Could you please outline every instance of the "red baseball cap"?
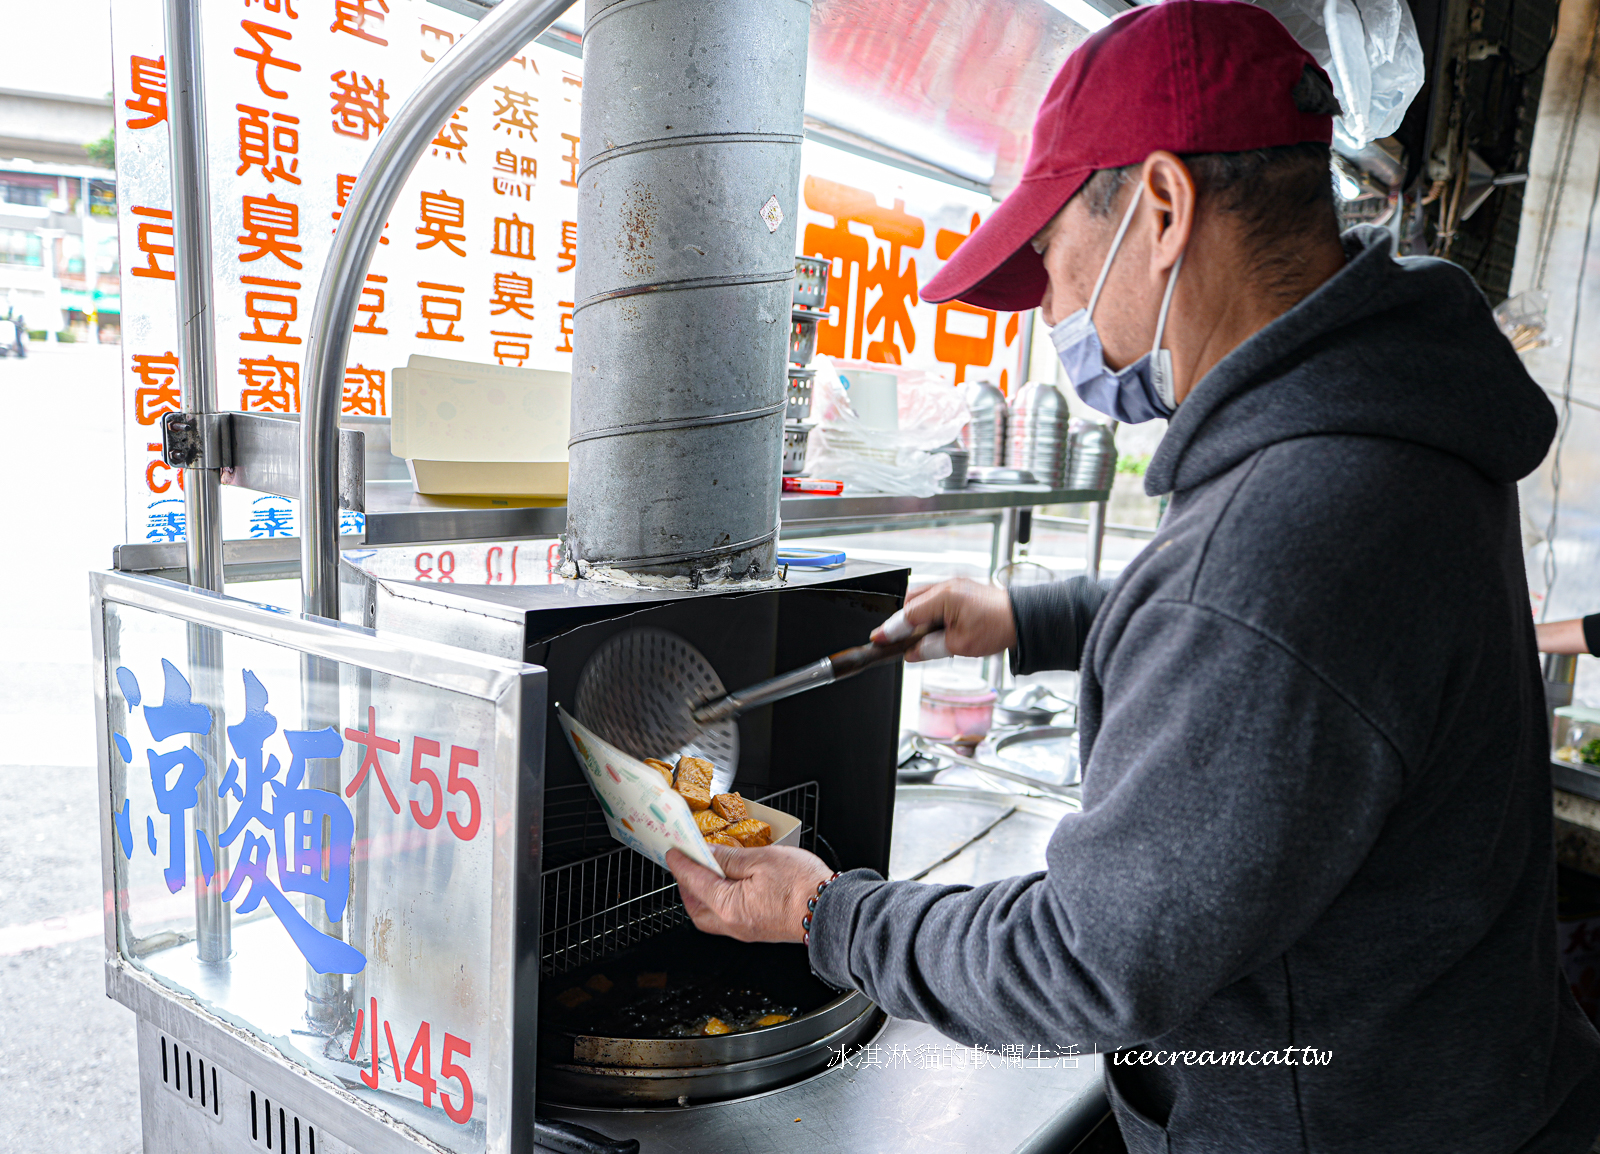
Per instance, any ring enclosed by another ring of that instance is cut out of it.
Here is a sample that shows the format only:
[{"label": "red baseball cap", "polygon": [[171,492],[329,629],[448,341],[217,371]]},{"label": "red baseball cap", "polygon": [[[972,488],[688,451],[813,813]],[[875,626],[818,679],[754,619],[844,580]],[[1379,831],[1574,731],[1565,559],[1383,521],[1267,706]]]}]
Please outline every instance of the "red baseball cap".
[{"label": "red baseball cap", "polygon": [[[1029,158],[1019,185],[922,288],[921,299],[936,303],[958,298],[976,306],[1005,311],[1027,310],[1039,305],[1048,283],[1042,260],[1029,243],[1096,170],[1139,164],[1156,149],[1182,154],[1236,152],[1306,142],[1332,142],[1332,90],[1325,74],[1273,14],[1242,0],[1167,0],[1122,14],[1074,50],[1055,77],[1036,117]],[[1327,89],[1321,101],[1304,95],[1308,67]]]}]

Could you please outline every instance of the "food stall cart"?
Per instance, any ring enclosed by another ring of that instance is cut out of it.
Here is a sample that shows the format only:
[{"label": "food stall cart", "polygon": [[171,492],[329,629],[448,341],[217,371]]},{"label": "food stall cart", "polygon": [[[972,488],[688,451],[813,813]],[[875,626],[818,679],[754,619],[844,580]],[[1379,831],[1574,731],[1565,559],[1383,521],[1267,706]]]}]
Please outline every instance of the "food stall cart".
[{"label": "food stall cart", "polygon": [[[1105,499],[1105,492],[978,486],[933,497],[741,497],[734,512],[770,529],[672,555],[623,555],[652,580],[553,579],[539,549],[534,584],[516,579],[517,543],[563,536],[568,557],[596,567],[615,556],[638,471],[575,461],[573,501],[421,497],[383,471],[382,422],[341,421],[349,345],[390,211],[424,149],[438,147],[462,101],[562,14],[567,0],[505,0],[472,29],[435,38],[454,42],[381,126],[353,184],[344,185],[296,375],[298,421],[219,405],[213,225],[198,6],[167,0],[162,113],[170,128],[172,276],[179,342],[177,403],[159,406],[159,465],[182,476],[183,541],[147,534],[93,578],[108,993],[136,1012],[146,1151],[614,1150],[829,1149],[866,1145],[1056,1149],[1089,1132],[1105,1113],[1097,1056],[1036,1038],[998,1049],[964,1047],[815,981],[798,950],[747,946],[694,933],[665,871],[610,839],[598,802],[553,720],[555,704],[572,702],[597,653],[621,635],[652,629],[738,687],[858,642],[904,600],[907,570],[856,561],[826,572],[776,569],[777,521],[806,531],[986,520],[995,526],[995,564],[1007,558],[1018,508]],[[899,665],[886,665],[740,718],[737,781],[746,795],[800,818],[802,843],[839,865],[952,882],[1003,876],[1042,860],[1042,844],[1071,801],[927,787],[897,793]],[[788,1007],[790,1020],[760,1031],[690,1039],[605,1034],[612,990],[684,982],[733,973]],[[771,434],[773,406],[574,431],[574,447],[642,433],[673,443],[699,435],[742,469],[752,433]],[[779,15],[675,0],[676,13],[737,45],[768,42],[803,59],[809,7]],[[479,550],[483,583],[414,581],[379,575],[350,549]],[[297,499],[298,536],[224,540],[224,480],[231,491]],[[287,0],[240,24],[263,92],[282,77],[271,50],[300,17]],[[302,579],[303,613],[286,613],[224,592],[226,581],[295,575]],[[706,287],[698,282],[581,294],[574,312],[620,300],[623,318]],[[377,7],[340,2],[334,27],[381,41]],[[710,289],[789,293],[783,275],[726,274]],[[593,4],[589,19],[619,38],[644,4]],[[754,132],[724,143],[798,152],[800,134]],[[776,456],[755,452],[751,486],[776,495]],[[678,529],[689,536],[728,510],[687,503]],[[598,51],[589,75],[628,67]],[[298,298],[277,312],[287,341]],[[590,344],[597,364],[617,352]]]}]

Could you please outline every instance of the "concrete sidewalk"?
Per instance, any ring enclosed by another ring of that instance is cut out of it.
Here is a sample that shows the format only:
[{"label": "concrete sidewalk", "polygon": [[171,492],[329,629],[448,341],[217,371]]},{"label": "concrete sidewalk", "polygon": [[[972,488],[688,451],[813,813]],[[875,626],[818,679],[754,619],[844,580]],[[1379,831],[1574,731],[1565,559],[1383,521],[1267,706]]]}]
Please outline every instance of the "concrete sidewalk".
[{"label": "concrete sidewalk", "polygon": [[5,1149],[101,1154],[128,1154],[141,1148],[133,1015],[104,994],[101,897],[87,572],[109,565],[111,547],[123,541],[120,350],[112,346],[36,345],[25,360],[0,359],[0,399],[14,429],[36,431],[12,440],[8,498],[0,503],[0,536],[8,545],[0,577],[0,808],[0,1089],[0,1131]]}]

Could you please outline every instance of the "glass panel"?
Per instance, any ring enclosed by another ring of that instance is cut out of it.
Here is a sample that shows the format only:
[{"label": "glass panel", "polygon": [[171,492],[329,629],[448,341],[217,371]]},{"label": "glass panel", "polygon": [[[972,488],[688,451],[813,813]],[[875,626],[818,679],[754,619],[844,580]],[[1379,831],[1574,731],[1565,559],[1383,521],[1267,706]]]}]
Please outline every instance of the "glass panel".
[{"label": "glass panel", "polygon": [[208,1011],[257,1035],[291,1060],[330,1078],[452,1151],[483,1151],[491,1042],[491,915],[496,704],[359,667],[311,658],[285,647],[107,601],[104,618],[119,951],[129,963],[197,999]]}]

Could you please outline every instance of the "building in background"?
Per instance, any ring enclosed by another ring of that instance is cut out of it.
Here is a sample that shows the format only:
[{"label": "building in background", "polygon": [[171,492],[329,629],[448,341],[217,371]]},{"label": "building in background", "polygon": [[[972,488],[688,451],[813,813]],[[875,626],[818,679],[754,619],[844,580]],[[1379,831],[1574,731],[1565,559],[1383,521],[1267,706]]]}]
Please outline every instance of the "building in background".
[{"label": "building in background", "polygon": [[111,168],[100,166],[112,127],[111,99],[67,93],[49,93],[0,88],[0,316],[20,314],[36,341],[64,339],[116,343],[120,340],[120,264],[117,245],[115,175]]}]

